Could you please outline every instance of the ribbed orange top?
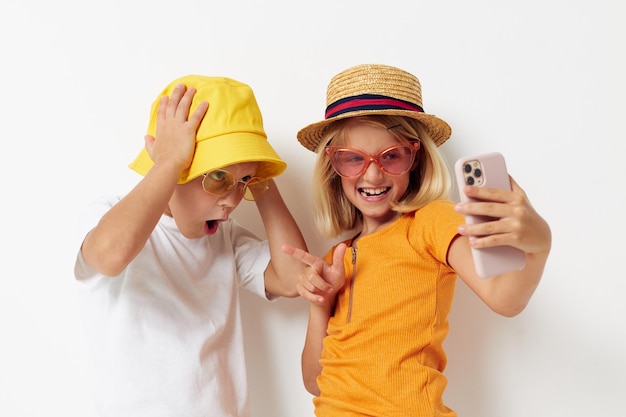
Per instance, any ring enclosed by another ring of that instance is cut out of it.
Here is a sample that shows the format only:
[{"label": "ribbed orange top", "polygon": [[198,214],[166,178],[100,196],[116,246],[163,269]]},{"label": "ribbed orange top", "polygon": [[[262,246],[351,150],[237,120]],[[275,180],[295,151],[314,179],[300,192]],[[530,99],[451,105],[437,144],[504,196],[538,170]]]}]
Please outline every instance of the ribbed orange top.
[{"label": "ribbed orange top", "polygon": [[442,397],[447,381],[442,373],[447,361],[442,345],[448,331],[448,316],[454,294],[456,275],[446,263],[447,250],[464,218],[453,211],[453,203],[449,201],[436,201],[417,211],[403,216],[387,227],[370,235],[363,236],[346,253],[345,260],[347,283],[339,294],[335,313],[329,322],[321,360],[323,369],[317,381],[322,394],[314,399],[316,417],[378,416],[390,417],[425,416],[456,416],[454,412],[443,404]]}]

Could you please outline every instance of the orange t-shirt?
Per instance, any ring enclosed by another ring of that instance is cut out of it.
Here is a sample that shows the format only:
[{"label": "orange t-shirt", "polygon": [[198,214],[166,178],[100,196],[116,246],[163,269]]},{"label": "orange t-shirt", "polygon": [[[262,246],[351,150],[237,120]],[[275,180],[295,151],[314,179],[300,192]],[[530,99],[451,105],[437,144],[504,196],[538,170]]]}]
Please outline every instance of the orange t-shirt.
[{"label": "orange t-shirt", "polygon": [[456,235],[458,226],[464,222],[463,217],[454,211],[452,201],[437,200],[412,213],[406,214],[387,227],[372,234],[360,237],[356,244],[347,250],[344,262],[346,269],[346,284],[339,293],[335,312],[329,321],[320,362],[323,368],[317,382],[322,394],[314,399],[315,413],[317,417],[378,416],[392,417],[423,416],[456,416],[454,412],[444,405],[442,397],[447,381],[442,373],[447,361],[442,344],[448,332],[448,317],[454,294],[456,274],[448,265],[446,259],[449,246]]}]

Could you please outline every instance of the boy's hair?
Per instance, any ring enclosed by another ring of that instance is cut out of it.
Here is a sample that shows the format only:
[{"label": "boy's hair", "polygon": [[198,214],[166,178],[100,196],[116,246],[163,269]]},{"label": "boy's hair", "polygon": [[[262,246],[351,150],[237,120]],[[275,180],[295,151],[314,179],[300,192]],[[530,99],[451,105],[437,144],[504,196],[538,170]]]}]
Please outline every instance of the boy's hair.
[{"label": "boy's hair", "polygon": [[[410,173],[409,185],[405,194],[393,205],[392,210],[401,213],[412,212],[435,200],[448,199],[452,183],[447,164],[425,127],[413,119],[400,116],[359,116],[358,120],[371,126],[385,128],[401,143],[420,141],[421,145]],[[362,220],[362,213],[354,207],[343,192],[341,178],[334,170],[324,149],[327,145],[340,146],[346,144],[346,126],[354,117],[336,121],[327,128],[318,148],[313,177],[313,197],[315,208],[315,222],[318,230],[324,237],[334,237],[358,227]]]}]

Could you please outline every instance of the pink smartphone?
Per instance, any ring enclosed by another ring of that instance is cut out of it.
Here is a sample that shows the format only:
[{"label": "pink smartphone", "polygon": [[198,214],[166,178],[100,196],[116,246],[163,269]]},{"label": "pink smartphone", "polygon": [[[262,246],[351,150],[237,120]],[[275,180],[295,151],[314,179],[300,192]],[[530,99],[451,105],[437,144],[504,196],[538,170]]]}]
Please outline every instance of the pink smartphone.
[{"label": "pink smartphone", "polygon": [[[456,161],[455,166],[456,181],[461,201],[477,201],[466,196],[461,189],[467,184],[482,187],[511,190],[510,181],[504,158],[500,153],[494,152],[480,155],[464,157]],[[522,269],[525,263],[525,256],[522,251],[511,246],[498,246],[487,248],[471,249],[477,274],[482,278],[487,278],[507,272]],[[466,215],[466,223],[471,224],[496,220],[491,217],[484,216]]]}]

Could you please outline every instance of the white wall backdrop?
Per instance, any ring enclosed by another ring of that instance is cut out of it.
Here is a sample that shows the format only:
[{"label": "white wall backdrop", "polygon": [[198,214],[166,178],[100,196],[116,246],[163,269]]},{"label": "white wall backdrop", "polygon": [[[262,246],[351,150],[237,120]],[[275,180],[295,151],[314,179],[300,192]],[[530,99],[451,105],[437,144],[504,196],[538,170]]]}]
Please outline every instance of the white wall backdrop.
[{"label": "white wall backdrop", "polygon": [[[626,192],[624,186],[626,6],[621,0],[427,1],[316,0],[305,3],[289,1],[35,0],[7,1],[0,5],[0,54],[1,188],[0,222],[3,272],[0,296],[0,415],[16,417],[57,415],[92,417],[89,358],[76,299],[72,264],[81,239],[74,230],[76,215],[84,205],[100,194],[125,193],[139,178],[126,167],[142,146],[150,103],[170,80],[189,73],[230,76],[250,84],[257,94],[271,143],[290,165],[278,182],[313,251],[322,255],[331,244],[318,238],[311,227],[310,177],[314,156],[295,140],[296,130],[322,117],[327,82],[336,72],[359,63],[384,63],[405,68],[421,78],[425,108],[453,125],[453,138],[441,148],[451,164],[461,155],[496,150],[506,155],[510,170],[553,229],[553,249],[543,280],[528,308],[518,318],[506,319],[489,312],[460,282],[451,318],[451,334],[446,344],[449,355],[447,403],[463,417],[542,416],[592,417],[625,415],[623,397],[626,389],[626,276],[624,272]],[[312,401],[300,381],[300,358],[307,318],[307,304],[298,298],[267,304],[244,293],[247,353],[254,417],[312,417]],[[236,217],[261,233],[255,211],[243,202]]]}]

